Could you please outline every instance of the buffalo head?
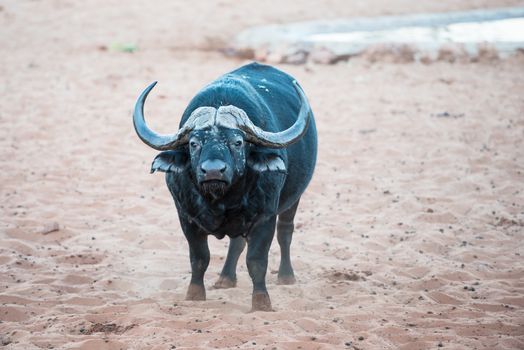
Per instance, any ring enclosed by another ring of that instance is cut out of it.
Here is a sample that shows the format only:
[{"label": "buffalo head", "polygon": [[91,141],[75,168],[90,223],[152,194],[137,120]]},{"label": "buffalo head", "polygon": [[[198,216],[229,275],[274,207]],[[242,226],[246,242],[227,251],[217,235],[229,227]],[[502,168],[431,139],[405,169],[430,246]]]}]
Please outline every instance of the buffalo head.
[{"label": "buffalo head", "polygon": [[262,130],[251,121],[245,111],[232,105],[217,107],[202,106],[192,111],[188,119],[176,133],[168,135],[157,134],[146,125],[143,111],[146,98],[156,84],[155,81],[144,90],[136,102],[133,118],[135,130],[142,141],[154,149],[165,151],[158,155],[153,163],[152,171],[158,170],[166,172],[179,172],[190,169],[191,175],[200,192],[207,198],[216,199],[222,197],[233,184],[246,174],[246,165],[259,172],[269,170],[286,171],[285,165],[282,159],[274,154],[266,156],[255,155],[250,152],[254,145],[276,149],[286,147],[298,141],[307,130],[309,121],[309,105],[301,88],[294,82],[295,89],[300,97],[302,104],[298,117],[294,124],[286,130],[278,132],[270,132]]}]

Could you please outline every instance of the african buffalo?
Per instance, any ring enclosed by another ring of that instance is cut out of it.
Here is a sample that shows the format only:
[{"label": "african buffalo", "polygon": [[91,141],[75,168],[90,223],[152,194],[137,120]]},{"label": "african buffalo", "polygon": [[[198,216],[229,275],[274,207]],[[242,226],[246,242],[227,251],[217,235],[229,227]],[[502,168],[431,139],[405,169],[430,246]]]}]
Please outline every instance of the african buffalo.
[{"label": "african buffalo", "polygon": [[249,273],[253,283],[252,310],[272,310],[265,282],[269,251],[276,225],[281,254],[278,283],[291,285],[295,280],[290,258],[290,247],[294,226],[293,222],[299,201],[313,175],[317,152],[317,133],[311,109],[303,90],[291,76],[270,66],[251,63],[222,76],[205,87],[192,99],[182,116],[178,131],[170,135],[160,135],[148,128],[144,120],[143,109],[145,101],[156,82],[147,87],[136,102],[133,119],[135,129],[140,139],[150,147],[162,151],[153,161],[151,171],[166,171],[166,181],[177,208],[182,229],[189,245],[192,275],[186,298],[190,300],[205,300],[206,294],[203,280],[210,258],[207,237],[212,234],[221,240],[227,234],[231,239],[226,261],[216,287],[223,288],[236,286],[236,265],[247,240],[248,250],[246,260]]}]

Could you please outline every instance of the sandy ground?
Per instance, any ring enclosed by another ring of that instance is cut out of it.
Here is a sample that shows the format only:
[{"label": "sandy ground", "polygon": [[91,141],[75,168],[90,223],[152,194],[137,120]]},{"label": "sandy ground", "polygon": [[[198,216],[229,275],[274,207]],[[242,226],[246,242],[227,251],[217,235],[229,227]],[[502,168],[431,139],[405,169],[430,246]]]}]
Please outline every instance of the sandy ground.
[{"label": "sandy ground", "polygon": [[[8,349],[204,349],[208,348],[275,349],[524,349],[524,97],[524,57],[465,64],[396,64],[355,60],[331,66],[280,66],[301,81],[316,114],[321,144],[317,172],[300,206],[292,251],[298,283],[292,286],[276,286],[277,250],[272,247],[268,285],[275,312],[250,312],[251,284],[242,257],[237,289],[211,290],[221,268],[228,241],[211,238],[212,259],[206,278],[208,301],[190,302],[183,300],[189,280],[188,248],[180,229],[175,208],[160,174],[148,175],[149,165],[156,153],[140,142],[132,129],[131,110],[138,94],[152,79],[161,81],[146,106],[150,124],[159,131],[172,132],[186,103],[200,87],[219,75],[244,63],[209,50],[223,46],[229,36],[249,25],[305,19],[446,10],[513,5],[519,1],[354,1],[330,1],[319,8],[314,0],[290,5],[281,1],[207,2],[155,2],[83,1],[0,1],[0,150],[0,343]],[[140,48],[134,53],[112,51],[113,43],[135,43]]]}]

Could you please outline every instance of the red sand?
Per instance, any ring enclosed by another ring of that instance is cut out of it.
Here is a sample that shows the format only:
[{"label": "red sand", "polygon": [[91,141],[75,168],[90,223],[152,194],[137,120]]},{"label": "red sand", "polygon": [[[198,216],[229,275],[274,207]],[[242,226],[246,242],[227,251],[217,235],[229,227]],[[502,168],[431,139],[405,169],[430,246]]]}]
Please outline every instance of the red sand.
[{"label": "red sand", "polygon": [[[146,107],[150,125],[161,132],[173,132],[184,107],[196,91],[215,77],[244,63],[205,49],[221,46],[233,33],[249,25],[313,18],[449,10],[518,4],[518,1],[384,1],[360,2],[332,1],[319,8],[313,0],[301,6],[281,2],[190,2],[143,3],[93,0],[84,2],[56,1],[4,1],[0,9],[2,98],[0,102],[0,218],[0,341],[8,349],[201,349],[205,348],[322,349],[524,349],[524,263],[523,259],[524,185],[524,58],[465,64],[396,64],[355,60],[331,66],[280,66],[299,80],[310,98],[320,134],[320,152],[316,175],[301,203],[292,253],[298,284],[291,286],[276,285],[277,246],[272,249],[268,287],[276,313],[250,312],[251,285],[242,256],[237,289],[211,290],[221,268],[228,242],[211,239],[212,260],[207,275],[208,301],[190,302],[183,300],[189,280],[188,248],[179,227],[176,211],[161,175],[148,175],[149,165],[156,153],[140,142],[132,129],[131,110],[140,91],[152,80],[160,80]],[[139,49],[134,54],[111,51],[111,43],[136,43]]]}]

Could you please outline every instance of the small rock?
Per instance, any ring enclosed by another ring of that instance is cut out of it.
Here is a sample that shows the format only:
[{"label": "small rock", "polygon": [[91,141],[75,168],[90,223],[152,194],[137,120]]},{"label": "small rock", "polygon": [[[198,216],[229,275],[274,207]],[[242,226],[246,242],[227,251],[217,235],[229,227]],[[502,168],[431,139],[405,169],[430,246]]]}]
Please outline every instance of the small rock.
[{"label": "small rock", "polygon": [[444,61],[452,63],[458,61],[466,61],[469,57],[463,46],[455,44],[447,43],[449,44],[443,44],[439,49],[438,53],[437,60]]},{"label": "small rock", "polygon": [[473,61],[482,62],[488,62],[486,63],[492,62],[498,59],[499,55],[497,49],[491,44],[488,43],[478,44],[478,52],[477,57],[474,58]]},{"label": "small rock", "polygon": [[293,53],[289,55],[284,56],[283,59],[283,63],[296,64],[302,64],[306,62],[308,57],[308,53],[307,52],[303,50],[299,50],[299,51]]},{"label": "small rock", "polygon": [[330,64],[334,63],[337,59],[337,56],[330,50],[326,48],[323,47],[315,49],[311,52],[309,57],[312,62],[319,64]]},{"label": "small rock", "polygon": [[49,224],[46,224],[43,228],[39,233],[46,235],[60,230],[60,227],[58,223],[57,222],[53,222]]},{"label": "small rock", "polygon": [[378,44],[374,45],[371,45],[363,51],[362,56],[371,62],[404,63],[413,62],[415,59],[415,52],[414,48],[410,45],[406,44]]}]

